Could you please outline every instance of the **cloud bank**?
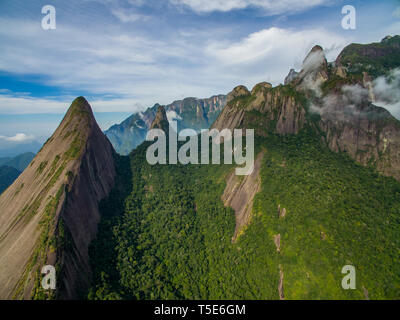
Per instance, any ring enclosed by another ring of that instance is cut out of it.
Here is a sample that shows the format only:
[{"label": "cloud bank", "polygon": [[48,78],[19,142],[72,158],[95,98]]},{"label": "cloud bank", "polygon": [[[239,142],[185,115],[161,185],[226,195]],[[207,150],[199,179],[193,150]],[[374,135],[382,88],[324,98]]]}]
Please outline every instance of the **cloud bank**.
[{"label": "cloud bank", "polygon": [[244,9],[250,7],[260,8],[264,10],[265,13],[273,15],[285,13],[285,14],[302,11],[308,9],[318,6],[332,3],[332,1],[322,0],[278,0],[280,1],[272,0],[171,0],[172,3],[178,5],[185,5],[195,11],[200,13],[216,11],[226,12],[233,10]]}]

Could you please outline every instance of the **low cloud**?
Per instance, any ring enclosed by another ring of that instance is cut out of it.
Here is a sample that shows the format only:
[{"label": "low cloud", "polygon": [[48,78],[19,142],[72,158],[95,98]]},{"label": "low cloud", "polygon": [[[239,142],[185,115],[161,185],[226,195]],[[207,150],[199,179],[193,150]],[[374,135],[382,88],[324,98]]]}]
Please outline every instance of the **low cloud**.
[{"label": "low cloud", "polygon": [[303,63],[303,67],[302,70],[306,73],[312,72],[316,70],[324,64],[325,60],[325,55],[323,51],[317,50],[318,51],[310,52],[310,53],[306,58]]},{"label": "low cloud", "polygon": [[301,88],[304,90],[310,90],[314,92],[317,97],[322,97],[322,92],[320,88],[322,83],[324,79],[316,77],[316,73],[320,68],[326,61],[325,55],[324,51],[317,50],[319,51],[310,52],[307,56],[303,62],[302,69],[298,76],[302,77]]},{"label": "low cloud", "polygon": [[[312,111],[332,120],[348,121],[352,121],[352,116],[362,113],[358,107],[364,103],[370,102],[377,106],[382,107],[389,111],[392,115],[398,119],[400,119],[400,69],[395,69],[390,72],[388,76],[383,76],[379,77],[372,82],[371,90],[363,87],[360,85],[346,85],[341,88],[341,94],[328,94],[327,96],[323,97],[320,104],[311,106]],[[315,92],[320,92],[320,88],[318,83],[310,83],[309,89],[316,90]]]},{"label": "low cloud", "polygon": [[[251,34],[239,41],[233,42],[211,42],[206,49],[207,54],[218,62],[218,69],[224,74],[230,74],[231,77],[235,76],[239,79],[247,79],[247,83],[242,83],[249,87],[261,81],[268,81],[276,85],[282,82],[291,66],[301,67],[303,59],[313,46],[318,44],[327,49],[326,52],[328,59],[335,59],[338,54],[346,44],[345,38],[324,29],[296,30],[271,27]],[[311,62],[316,62],[320,58],[316,56]]]},{"label": "low cloud", "polygon": [[400,120],[400,68],[392,70],[388,76],[382,76],[377,78],[373,83],[373,88],[375,99],[374,105],[375,104],[382,107],[386,109],[394,116]]},{"label": "low cloud", "polygon": [[356,106],[360,106],[363,102],[367,102],[369,94],[367,89],[364,88],[359,85],[346,85],[341,88],[341,94],[328,94],[327,96],[323,97],[321,103],[317,105],[315,104],[311,105],[311,111],[320,115],[324,118],[336,121],[349,122],[353,121],[354,117],[359,115],[363,112]]},{"label": "low cloud", "polygon": [[35,137],[34,135],[28,135],[24,133],[19,133],[14,136],[6,137],[8,136],[0,136],[0,140],[2,140],[8,142],[23,143],[27,142],[32,141],[36,138]]}]

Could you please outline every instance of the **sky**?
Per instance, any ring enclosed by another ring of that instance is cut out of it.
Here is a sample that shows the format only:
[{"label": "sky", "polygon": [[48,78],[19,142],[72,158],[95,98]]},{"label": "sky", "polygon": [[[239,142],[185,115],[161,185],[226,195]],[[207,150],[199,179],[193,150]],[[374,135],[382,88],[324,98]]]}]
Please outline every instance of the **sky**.
[{"label": "sky", "polygon": [[[250,89],[259,82],[268,81],[275,85],[282,83],[290,68],[300,69],[303,59],[314,45],[320,44],[331,62],[347,44],[377,42],[387,35],[400,34],[400,1],[340,0],[100,0],[48,0],[44,1],[0,0],[0,150],[31,141],[44,142],[56,128],[73,99],[78,96],[85,96],[93,107],[96,118],[103,130],[121,121],[133,112],[141,111],[157,103],[164,104],[186,97],[206,98],[216,94],[226,94],[239,84],[245,85]],[[356,8],[356,30],[342,29],[342,7],[350,4]],[[42,8],[51,4],[56,10],[56,29],[48,30],[42,29]]]}]

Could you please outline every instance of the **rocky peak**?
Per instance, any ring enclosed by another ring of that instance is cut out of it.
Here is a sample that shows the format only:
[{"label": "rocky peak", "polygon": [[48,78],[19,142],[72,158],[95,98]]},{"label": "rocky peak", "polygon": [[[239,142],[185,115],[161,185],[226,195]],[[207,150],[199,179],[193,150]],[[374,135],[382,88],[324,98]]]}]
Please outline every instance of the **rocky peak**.
[{"label": "rocky peak", "polygon": [[[19,177],[0,197],[0,283],[0,298],[36,298],[43,299],[52,297],[65,298],[77,298],[79,289],[84,289],[88,287],[91,275],[88,252],[88,246],[95,236],[99,219],[98,202],[107,196],[114,184],[115,174],[114,160],[116,155],[111,145],[96,123],[91,107],[84,97],[79,97],[73,101],[62,122],[31,163]],[[57,271],[57,289],[51,293],[45,292],[40,288],[41,268],[45,265],[53,265]]]},{"label": "rocky peak", "polygon": [[289,84],[296,78],[299,73],[294,70],[295,69],[290,69],[289,73],[286,77],[284,81],[284,84],[287,85]]},{"label": "rocky peak", "polygon": [[323,50],[321,46],[317,45],[313,47],[304,60],[302,69],[298,76],[294,79],[296,84],[303,82],[303,87],[307,88],[310,82],[314,83],[318,83],[320,84],[328,79],[328,64]]},{"label": "rocky peak", "polygon": [[218,118],[215,122],[212,127],[219,130],[240,128],[247,129],[255,129],[255,134],[261,136],[266,136],[271,133],[286,134],[295,134],[305,125],[305,110],[295,91],[288,86],[279,86],[273,88],[271,84],[264,82],[255,86],[250,94],[245,87],[239,86],[234,89],[233,93],[237,95],[235,101],[231,100],[223,110]]},{"label": "rocky peak", "polygon": [[169,124],[165,109],[163,106],[159,106],[157,112],[155,116],[155,118],[152,123],[150,129],[160,129],[164,131],[167,135],[169,128]]},{"label": "rocky peak", "polygon": [[238,97],[245,96],[251,95],[250,94],[250,93],[246,86],[240,85],[236,87],[228,94],[227,99],[227,103],[231,102],[233,100]]},{"label": "rocky peak", "polygon": [[251,95],[256,94],[259,90],[266,89],[270,89],[272,88],[272,84],[268,82],[263,82],[256,84],[253,88],[251,92]]}]

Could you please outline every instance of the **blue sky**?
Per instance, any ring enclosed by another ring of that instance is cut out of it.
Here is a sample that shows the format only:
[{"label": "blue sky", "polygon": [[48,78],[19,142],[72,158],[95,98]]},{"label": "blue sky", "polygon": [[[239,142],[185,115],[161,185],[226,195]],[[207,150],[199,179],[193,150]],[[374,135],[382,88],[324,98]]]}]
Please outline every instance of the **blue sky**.
[{"label": "blue sky", "polygon": [[[379,41],[386,35],[400,34],[400,1],[284,0],[101,0],[50,0],[42,1],[0,0],[0,150],[24,139],[9,139],[18,134],[24,134],[27,139],[43,141],[53,132],[72,100],[77,96],[84,95],[90,102],[103,129],[123,119],[130,113],[144,109],[157,103],[166,104],[186,96],[205,97],[228,92],[239,83],[250,88],[260,81],[269,81],[276,85],[283,81],[290,68],[299,69],[306,54],[316,44],[323,45],[329,60],[334,60],[343,47],[351,42],[366,43]],[[344,30],[341,26],[341,7],[351,4],[357,9],[357,30]],[[56,8],[56,30],[41,29],[42,7],[49,4]]]}]

